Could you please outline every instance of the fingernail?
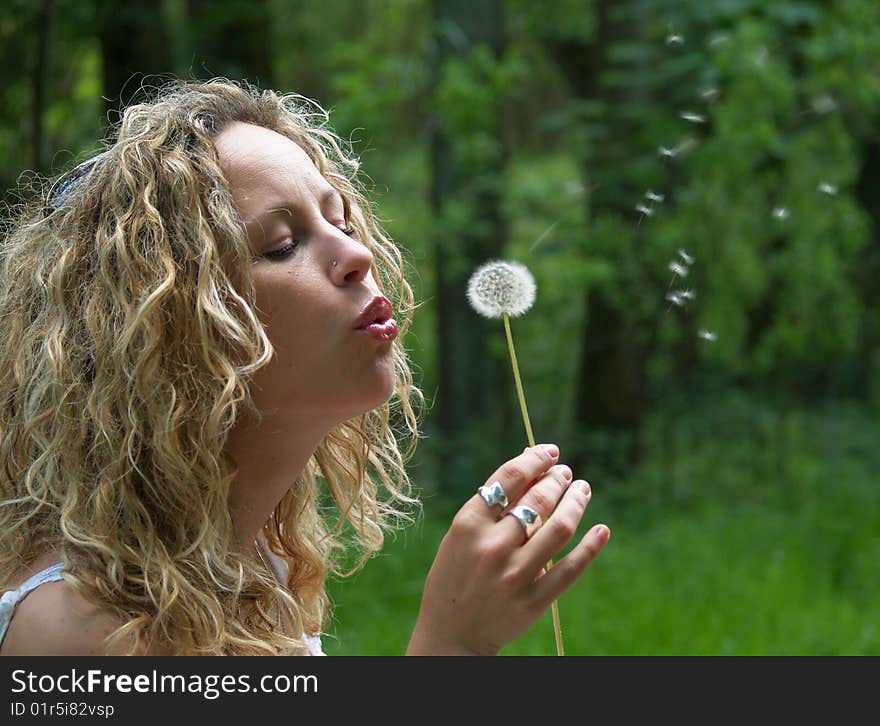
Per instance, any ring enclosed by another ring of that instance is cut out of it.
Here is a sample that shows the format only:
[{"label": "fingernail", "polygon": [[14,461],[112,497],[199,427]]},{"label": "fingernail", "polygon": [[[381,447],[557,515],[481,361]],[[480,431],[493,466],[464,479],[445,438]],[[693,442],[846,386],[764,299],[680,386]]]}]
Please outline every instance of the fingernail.
[{"label": "fingernail", "polygon": [[566,480],[571,481],[573,474],[571,469],[567,466],[563,464],[559,464],[554,467],[555,470],[563,476]]},{"label": "fingernail", "polygon": [[577,480],[574,484],[584,493],[589,495],[591,492],[591,488],[588,482],[584,480]]},{"label": "fingernail", "polygon": [[543,444],[542,447],[543,451],[549,455],[553,458],[559,457],[559,450],[557,446],[553,444]]},{"label": "fingernail", "polygon": [[597,528],[597,536],[602,543],[607,542],[610,537],[610,530],[607,526],[603,525],[599,525]]}]

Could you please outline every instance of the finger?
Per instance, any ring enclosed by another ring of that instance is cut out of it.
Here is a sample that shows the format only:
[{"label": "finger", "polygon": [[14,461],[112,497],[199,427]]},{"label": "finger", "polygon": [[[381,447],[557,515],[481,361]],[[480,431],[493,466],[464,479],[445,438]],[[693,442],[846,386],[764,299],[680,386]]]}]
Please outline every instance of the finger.
[{"label": "finger", "polygon": [[[559,455],[559,448],[552,444],[541,444],[524,450],[522,454],[508,461],[496,470],[485,483],[489,485],[499,482],[507,495],[509,502],[513,502],[527,486],[545,473],[556,461]],[[481,515],[490,514],[493,520],[497,519],[502,511],[499,505],[488,506],[478,492],[466,503],[466,507]]]},{"label": "finger", "polygon": [[564,592],[569,588],[600,553],[610,537],[611,531],[605,524],[597,524],[585,535],[574,549],[552,567],[549,572],[538,578],[534,585],[534,596],[538,604],[545,609]]},{"label": "finger", "polygon": [[575,534],[591,498],[591,489],[586,481],[580,479],[575,481],[568,487],[554,512],[545,520],[543,525],[524,546],[519,549],[516,556],[519,564],[518,569],[531,581],[537,574],[571,539]]},{"label": "finger", "polygon": [[[572,472],[568,466],[559,464],[552,467],[539,481],[529,488],[525,492],[515,504],[527,506],[536,511],[544,522],[550,516],[563,494],[569,486],[572,478]],[[513,516],[504,516],[498,524],[498,529],[504,531],[506,537],[517,544],[525,543],[526,537],[525,530],[521,523]]]}]

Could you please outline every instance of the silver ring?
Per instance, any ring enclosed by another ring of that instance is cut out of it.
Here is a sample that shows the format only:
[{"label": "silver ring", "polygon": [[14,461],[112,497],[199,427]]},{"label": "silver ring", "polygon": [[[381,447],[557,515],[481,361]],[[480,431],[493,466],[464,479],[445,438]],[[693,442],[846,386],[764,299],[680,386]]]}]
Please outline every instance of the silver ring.
[{"label": "silver ring", "polygon": [[524,505],[517,505],[508,514],[518,520],[524,529],[527,539],[530,539],[537,530],[542,526],[543,522],[541,517],[536,510]]},{"label": "silver ring", "polygon": [[500,503],[502,508],[506,508],[508,504],[508,499],[505,491],[499,481],[495,481],[490,485],[484,485],[479,487],[478,492],[483,499],[490,507]]}]

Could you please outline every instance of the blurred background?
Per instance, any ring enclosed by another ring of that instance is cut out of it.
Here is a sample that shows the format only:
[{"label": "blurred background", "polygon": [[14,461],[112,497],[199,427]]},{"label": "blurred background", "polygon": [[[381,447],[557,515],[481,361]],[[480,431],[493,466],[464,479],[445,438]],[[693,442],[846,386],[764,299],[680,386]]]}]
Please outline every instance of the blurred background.
[{"label": "blurred background", "polygon": [[[421,445],[409,468],[424,502],[424,514],[353,577],[331,581],[335,612],[323,646],[329,654],[402,654],[407,644],[432,556],[455,511],[494,469],[527,446],[501,320],[482,320],[466,304],[469,273],[488,258],[514,258],[531,268],[539,287],[535,306],[511,324],[535,438],[560,445],[561,459],[592,484],[594,495],[582,529],[602,520],[613,529],[609,547],[559,603],[566,654],[880,654],[880,239],[880,4],[873,0],[553,0],[127,0],[0,0],[0,180],[5,203],[16,201],[18,180],[61,173],[94,152],[121,109],[171,78],[227,77],[314,98],[330,111],[330,123],[359,157],[383,225],[406,252],[419,307],[407,344],[429,403]],[[550,612],[503,654],[555,655]]]}]

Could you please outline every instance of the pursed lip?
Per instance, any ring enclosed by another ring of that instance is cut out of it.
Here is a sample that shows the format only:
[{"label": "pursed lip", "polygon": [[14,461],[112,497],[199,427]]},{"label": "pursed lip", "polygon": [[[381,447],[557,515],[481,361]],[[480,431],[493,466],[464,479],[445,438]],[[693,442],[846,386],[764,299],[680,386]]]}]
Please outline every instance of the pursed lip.
[{"label": "pursed lip", "polygon": [[393,309],[391,303],[385,296],[379,295],[370,300],[355,321],[354,325],[355,329],[361,329],[365,328],[374,322],[383,323],[390,319],[393,315]]}]

